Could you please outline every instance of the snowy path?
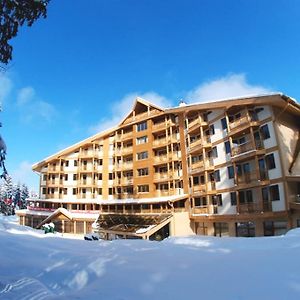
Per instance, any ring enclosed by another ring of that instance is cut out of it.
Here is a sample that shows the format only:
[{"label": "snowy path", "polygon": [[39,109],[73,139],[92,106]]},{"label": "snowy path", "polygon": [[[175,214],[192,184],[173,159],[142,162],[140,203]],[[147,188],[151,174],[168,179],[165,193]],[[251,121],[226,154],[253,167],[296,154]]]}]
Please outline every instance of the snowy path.
[{"label": "snowy path", "polygon": [[25,227],[21,227],[15,224],[14,219],[0,216],[1,259],[0,264],[0,299],[116,299],[120,300],[163,299],[241,299],[272,299],[300,299],[300,260],[298,259],[300,251],[300,230],[294,230],[285,237],[257,238],[248,239],[238,238],[193,237],[173,238],[159,243],[136,240],[105,242],[89,242],[81,240],[64,239]]}]

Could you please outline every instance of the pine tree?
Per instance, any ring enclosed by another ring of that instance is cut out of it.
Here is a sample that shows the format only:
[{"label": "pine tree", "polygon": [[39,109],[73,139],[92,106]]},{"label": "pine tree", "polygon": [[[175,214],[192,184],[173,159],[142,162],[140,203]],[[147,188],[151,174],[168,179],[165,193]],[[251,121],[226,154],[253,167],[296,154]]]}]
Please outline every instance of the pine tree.
[{"label": "pine tree", "polygon": [[12,200],[13,198],[13,188],[14,190],[12,178],[10,175],[7,175],[4,185],[6,197],[6,200]]},{"label": "pine tree", "polygon": [[26,207],[26,200],[29,196],[29,192],[28,188],[26,184],[22,184],[20,193],[21,207],[22,208]]},{"label": "pine tree", "polygon": [[21,207],[21,187],[19,181],[18,184],[14,184],[13,195],[13,201],[15,205],[16,206]]}]

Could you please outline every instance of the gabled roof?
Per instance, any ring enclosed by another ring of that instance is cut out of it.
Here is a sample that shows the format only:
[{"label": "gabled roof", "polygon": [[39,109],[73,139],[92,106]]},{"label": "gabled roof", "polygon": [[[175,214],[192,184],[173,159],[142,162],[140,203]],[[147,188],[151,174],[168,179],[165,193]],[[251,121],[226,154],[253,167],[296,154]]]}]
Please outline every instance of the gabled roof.
[{"label": "gabled roof", "polygon": [[140,112],[138,111],[142,108],[140,107],[145,107],[148,111],[148,107],[154,109],[155,109],[162,112],[164,111],[164,109],[151,103],[144,99],[139,97],[137,97],[135,101],[132,109],[126,116],[119,124],[119,126],[123,125],[125,121],[129,118],[133,116],[133,112]]}]

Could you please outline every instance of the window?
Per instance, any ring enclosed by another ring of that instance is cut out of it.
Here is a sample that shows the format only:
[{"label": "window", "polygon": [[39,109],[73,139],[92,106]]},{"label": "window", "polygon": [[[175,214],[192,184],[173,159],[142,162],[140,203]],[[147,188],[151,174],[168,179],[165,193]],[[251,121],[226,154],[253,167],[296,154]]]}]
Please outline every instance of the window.
[{"label": "window", "polygon": [[136,144],[143,144],[148,142],[148,137],[146,136],[141,136],[143,137],[138,137],[136,140]]},{"label": "window", "polygon": [[43,181],[46,181],[47,179],[47,175],[45,173],[43,176]]},{"label": "window", "polygon": [[46,194],[47,193],[47,189],[45,188],[42,189],[42,194]]},{"label": "window", "polygon": [[252,222],[238,222],[240,223],[236,223],[236,236],[239,237],[254,237],[255,235],[255,224]]},{"label": "window", "polygon": [[221,121],[222,128],[223,130],[227,129],[227,122],[226,118],[222,118]]},{"label": "window", "polygon": [[268,188],[267,187],[263,187],[262,190],[262,198],[264,202],[268,202],[269,201],[269,197]]},{"label": "window", "polygon": [[77,193],[77,189],[75,188],[73,188],[73,195],[76,195]]},{"label": "window", "polygon": [[199,185],[200,181],[198,175],[197,177],[193,177],[193,185]]},{"label": "window", "polygon": [[223,206],[222,199],[222,194],[218,194],[217,196],[216,194],[216,204],[219,206]]},{"label": "window", "polygon": [[86,194],[86,189],[84,187],[82,190],[83,195],[84,194]]},{"label": "window", "polygon": [[113,188],[109,188],[108,190],[109,194],[108,192],[109,195],[113,195]]},{"label": "window", "polygon": [[149,173],[148,168],[142,168],[137,170],[138,174],[138,176],[147,176]]},{"label": "window", "polygon": [[231,150],[230,143],[231,142],[227,141],[223,144],[225,145],[225,150],[226,154],[232,153],[231,152]]},{"label": "window", "polygon": [[268,170],[273,169],[277,168],[276,167],[274,156],[274,154],[272,153],[268,155],[267,154],[265,158],[267,167]]},{"label": "window", "polygon": [[102,195],[102,188],[98,188],[98,194],[101,195]]},{"label": "window", "polygon": [[146,151],[138,153],[137,154],[137,160],[141,160],[149,158],[148,157],[148,152]]},{"label": "window", "polygon": [[65,161],[65,166],[68,167],[69,165],[69,161],[67,161],[69,160]]},{"label": "window", "polygon": [[220,237],[225,236],[229,236],[229,228],[228,223],[222,222],[217,222],[219,223],[214,223],[214,235]]},{"label": "window", "polygon": [[73,180],[77,180],[77,174],[73,174]]},{"label": "window", "polygon": [[213,123],[210,127],[210,134],[213,135],[215,134],[215,128]]},{"label": "window", "polygon": [[102,180],[102,173],[99,173],[98,176],[98,180]]},{"label": "window", "polygon": [[69,180],[68,179],[68,174],[65,174],[65,181]]},{"label": "window", "polygon": [[270,221],[265,221],[264,224],[264,235],[267,236],[276,236],[285,234],[287,231],[287,222],[285,221],[274,221],[276,222]]},{"label": "window", "polygon": [[236,206],[237,204],[237,199],[236,192],[231,192],[230,194],[231,200],[231,204],[232,206]]},{"label": "window", "polygon": [[216,182],[219,182],[220,180],[220,171],[218,170],[217,169],[214,173],[214,178]]},{"label": "window", "polygon": [[273,201],[278,201],[280,200],[279,189],[278,185],[271,185],[273,186],[269,186],[270,196],[270,200]]},{"label": "window", "polygon": [[260,127],[260,129],[261,135],[264,140],[270,138],[270,134],[269,129],[267,124],[263,125]]},{"label": "window", "polygon": [[78,161],[76,160],[74,160],[74,166],[77,166],[78,165]]},{"label": "window", "polygon": [[216,146],[212,148],[212,156],[213,158],[217,158],[218,156],[217,147]]},{"label": "window", "polygon": [[234,178],[234,170],[233,166],[229,166],[228,168],[227,166],[228,178],[230,179]]},{"label": "window", "polygon": [[240,191],[239,194],[239,200],[240,204],[245,204],[254,202],[253,201],[253,199],[252,190],[249,190],[245,191]]},{"label": "window", "polygon": [[101,159],[98,160],[98,165],[102,165],[103,164],[103,160]]},{"label": "window", "polygon": [[196,163],[201,160],[202,160],[202,155],[195,155],[197,156],[192,156],[191,159],[192,164]]},{"label": "window", "polygon": [[113,176],[114,178],[113,174],[114,173],[109,173],[109,180],[113,180]]},{"label": "window", "polygon": [[147,129],[147,122],[145,122],[137,124],[137,129],[138,133],[140,131],[142,131]]},{"label": "window", "polygon": [[148,193],[149,191],[149,185],[139,185],[138,188],[138,193]]}]

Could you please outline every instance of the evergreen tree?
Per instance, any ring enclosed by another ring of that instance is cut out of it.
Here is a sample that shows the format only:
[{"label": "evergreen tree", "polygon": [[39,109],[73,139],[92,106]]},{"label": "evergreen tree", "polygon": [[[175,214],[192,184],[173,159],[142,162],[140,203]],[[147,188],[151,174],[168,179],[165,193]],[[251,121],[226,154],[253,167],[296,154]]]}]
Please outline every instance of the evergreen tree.
[{"label": "evergreen tree", "polygon": [[14,190],[12,178],[10,175],[7,175],[6,179],[4,183],[5,192],[6,194],[6,200],[12,200],[13,198],[13,188]]},{"label": "evergreen tree", "polygon": [[11,39],[17,35],[19,28],[24,25],[31,26],[37,19],[41,17],[45,18],[47,11],[47,6],[50,0],[1,0],[0,3],[0,62],[7,64],[12,58],[12,47],[9,43]]},{"label": "evergreen tree", "polygon": [[17,204],[20,208],[21,206],[21,187],[19,182],[18,184],[14,184],[13,197],[13,201],[16,207]]},{"label": "evergreen tree", "polygon": [[26,207],[26,200],[29,196],[29,192],[28,188],[26,184],[22,184],[20,194],[21,205],[22,209],[24,207]]}]

